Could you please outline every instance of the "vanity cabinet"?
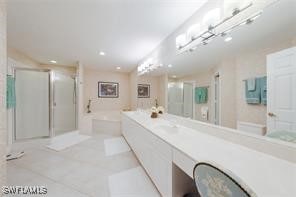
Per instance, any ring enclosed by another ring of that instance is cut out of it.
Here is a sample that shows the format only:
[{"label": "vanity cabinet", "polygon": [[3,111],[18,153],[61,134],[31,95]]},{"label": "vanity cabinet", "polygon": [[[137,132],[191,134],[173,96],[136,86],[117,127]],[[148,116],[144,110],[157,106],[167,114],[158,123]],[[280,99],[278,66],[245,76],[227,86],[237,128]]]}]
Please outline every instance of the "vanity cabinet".
[{"label": "vanity cabinet", "polygon": [[172,196],[172,148],[166,143],[136,122],[125,116],[122,116],[122,131],[123,135],[141,163],[144,168],[158,189],[162,196],[167,197]]}]

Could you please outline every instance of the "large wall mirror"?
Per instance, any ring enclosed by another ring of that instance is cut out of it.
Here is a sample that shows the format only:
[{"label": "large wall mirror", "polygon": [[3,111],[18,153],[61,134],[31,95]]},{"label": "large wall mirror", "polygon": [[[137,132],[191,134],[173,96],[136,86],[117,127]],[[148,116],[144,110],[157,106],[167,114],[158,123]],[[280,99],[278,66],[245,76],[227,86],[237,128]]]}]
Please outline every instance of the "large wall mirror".
[{"label": "large wall mirror", "polygon": [[[264,1],[260,8],[248,14],[254,18],[245,21],[237,20],[242,22],[232,29],[226,30],[221,34],[200,44],[186,47],[168,51],[166,55],[161,57],[163,67],[156,70],[154,75],[168,73],[168,90],[167,94],[168,100],[167,109],[168,113],[194,119],[200,121],[235,129],[260,136],[265,136],[291,143],[296,143],[296,22],[296,2],[288,0]],[[224,1],[214,1],[204,6],[206,10],[221,6]],[[194,22],[202,24],[203,14],[188,22],[191,24],[185,24],[187,30]],[[172,45],[179,32],[166,40]],[[213,32],[220,31],[217,27]]]}]

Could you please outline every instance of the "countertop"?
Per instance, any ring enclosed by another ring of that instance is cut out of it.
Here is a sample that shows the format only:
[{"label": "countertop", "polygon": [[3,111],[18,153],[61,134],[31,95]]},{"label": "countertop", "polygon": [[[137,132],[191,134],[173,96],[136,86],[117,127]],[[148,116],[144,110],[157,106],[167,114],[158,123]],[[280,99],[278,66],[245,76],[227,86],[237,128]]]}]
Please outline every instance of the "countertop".
[{"label": "countertop", "polygon": [[296,197],[296,164],[246,147],[208,134],[204,131],[198,131],[180,125],[176,125],[166,117],[166,120],[161,118],[151,119],[148,113],[135,111],[137,112],[123,112],[123,114],[132,119],[158,137],[196,162],[207,161],[215,163],[231,172],[238,177],[256,193],[260,197]]}]

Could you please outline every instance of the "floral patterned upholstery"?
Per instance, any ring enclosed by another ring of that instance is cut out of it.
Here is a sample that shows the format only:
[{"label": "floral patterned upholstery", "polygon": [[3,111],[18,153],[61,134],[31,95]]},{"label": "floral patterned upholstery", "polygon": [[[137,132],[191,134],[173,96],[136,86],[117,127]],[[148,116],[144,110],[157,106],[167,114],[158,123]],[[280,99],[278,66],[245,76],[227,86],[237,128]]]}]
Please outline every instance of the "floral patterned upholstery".
[{"label": "floral patterned upholstery", "polygon": [[255,197],[256,195],[248,188],[237,178],[231,177],[229,172],[226,173],[219,168],[209,163],[203,163],[199,163],[195,166],[193,174],[196,186],[201,197]]}]

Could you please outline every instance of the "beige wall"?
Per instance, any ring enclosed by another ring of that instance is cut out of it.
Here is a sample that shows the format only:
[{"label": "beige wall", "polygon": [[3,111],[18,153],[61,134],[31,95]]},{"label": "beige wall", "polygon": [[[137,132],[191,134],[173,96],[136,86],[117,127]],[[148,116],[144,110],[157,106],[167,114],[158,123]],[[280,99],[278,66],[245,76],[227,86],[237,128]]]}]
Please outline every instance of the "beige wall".
[{"label": "beige wall", "polygon": [[[266,105],[250,105],[246,103],[245,96],[244,79],[262,76],[266,76],[266,55],[291,47],[295,45],[295,39],[278,42],[274,44],[270,43],[266,46],[247,51],[242,51],[234,57],[222,61],[217,65],[216,65],[210,70],[181,78],[177,81],[195,81],[197,86],[205,86],[209,85],[209,102],[205,105],[209,107],[209,122],[214,122],[214,116],[213,87],[214,89],[213,77],[215,73],[219,72],[220,76],[220,89],[221,93],[220,97],[221,109],[221,125],[232,128],[236,128],[237,121],[242,121],[266,125]],[[204,105],[195,105],[196,114],[196,119],[203,121],[200,117],[200,108]]]},{"label": "beige wall", "polygon": [[[212,109],[212,98],[211,100],[212,94],[212,88],[213,90],[212,83],[212,78],[213,74],[212,71],[205,71],[207,72],[203,72],[188,76],[178,79],[178,81],[183,82],[195,82],[195,86],[198,87],[208,86],[208,102],[204,104],[196,104],[194,100],[195,112],[195,119],[200,121],[207,122],[213,122],[213,113],[211,113]],[[207,106],[209,109],[209,119],[207,120],[202,119],[201,116],[201,107],[204,107],[202,106]]]},{"label": "beige wall", "polygon": [[[84,108],[86,112],[86,107],[89,99],[93,100],[92,101],[91,106],[91,111],[94,112],[102,110],[102,111],[107,110],[121,110],[130,108],[130,86],[129,75],[128,73],[114,72],[110,72],[102,71],[86,68],[85,67],[84,72]],[[115,82],[119,83],[119,98],[98,98],[98,81],[109,82]]]},{"label": "beige wall", "polygon": [[234,128],[236,128],[236,118],[237,114],[236,113],[236,85],[235,60],[233,59],[229,59],[231,60],[226,60],[222,61],[219,65],[214,68],[214,73],[219,72],[220,78],[220,125],[227,127]]},{"label": "beige wall", "polygon": [[23,63],[23,64],[28,66],[31,67],[39,67],[40,63],[33,59],[21,52],[16,49],[12,48],[13,47],[8,47],[7,54],[8,52],[8,57],[9,57],[15,60],[16,61]]},{"label": "beige wall", "polygon": [[130,104],[131,110],[136,110],[137,108],[137,86],[138,80],[137,69],[133,70],[129,75],[130,89]]},{"label": "beige wall", "polygon": [[138,84],[149,84],[150,86],[150,98],[138,98],[137,100],[137,104],[138,108],[146,109],[150,109],[153,106],[155,106],[155,99],[157,99],[158,103],[159,104],[160,104],[159,89],[159,85],[160,85],[159,81],[159,77],[147,76],[139,76],[138,79]]},{"label": "beige wall", "polygon": [[266,125],[266,106],[262,105],[250,105],[245,102],[244,95],[244,84],[243,80],[251,77],[262,76],[266,75],[266,55],[288,48],[293,46],[293,40],[288,40],[273,44],[262,48],[257,48],[256,50],[250,51],[245,52],[237,56],[236,61],[236,72],[237,72],[236,76],[237,108],[237,121],[243,121]]},{"label": "beige wall", "polygon": [[[6,87],[7,57],[7,48],[6,50],[7,45],[6,24],[6,6],[5,1],[0,1],[0,186],[6,185],[6,159],[7,137],[6,116]],[[3,196],[2,192],[0,192],[0,196]]]},{"label": "beige wall", "polygon": [[158,95],[159,105],[164,107],[165,109],[165,111],[167,111],[168,105],[168,78],[167,74],[165,74],[160,76],[159,75],[158,83],[159,81]]},{"label": "beige wall", "polygon": [[22,64],[21,66],[23,67],[36,68],[42,68],[49,69],[60,72],[68,74],[75,74],[76,72],[77,66],[75,65],[66,65],[68,66],[60,65],[44,64],[40,64],[39,62],[28,56],[22,52],[18,50],[11,47],[10,46],[7,50],[7,53],[8,57]]},{"label": "beige wall", "polygon": [[[165,107],[163,108],[167,109],[167,94],[168,78],[166,74],[159,76],[154,76],[156,77],[144,75],[145,76],[138,76],[137,73],[137,69],[136,69],[129,73],[130,87],[130,102],[131,110],[136,110],[137,108],[141,108],[148,109],[155,105],[155,99],[157,99],[159,105]],[[149,84],[150,86],[150,98],[138,98],[137,95],[137,84]]]}]

